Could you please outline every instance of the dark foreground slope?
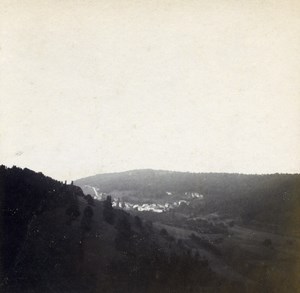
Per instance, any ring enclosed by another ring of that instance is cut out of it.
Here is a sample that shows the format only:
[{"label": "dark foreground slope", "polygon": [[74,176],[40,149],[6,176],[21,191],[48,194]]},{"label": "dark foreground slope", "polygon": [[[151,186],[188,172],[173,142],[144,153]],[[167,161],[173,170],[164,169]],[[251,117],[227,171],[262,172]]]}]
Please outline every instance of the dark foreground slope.
[{"label": "dark foreground slope", "polygon": [[0,169],[1,215],[1,269],[0,292],[217,292],[231,292],[235,289],[239,291],[242,285],[224,280],[212,272],[207,261],[194,251],[175,241],[170,235],[157,232],[150,222],[145,222],[138,217],[133,217],[121,210],[113,210],[110,199],[103,202],[94,201],[91,197],[84,195],[79,187],[67,185],[30,170],[14,167],[10,169],[1,165]]}]

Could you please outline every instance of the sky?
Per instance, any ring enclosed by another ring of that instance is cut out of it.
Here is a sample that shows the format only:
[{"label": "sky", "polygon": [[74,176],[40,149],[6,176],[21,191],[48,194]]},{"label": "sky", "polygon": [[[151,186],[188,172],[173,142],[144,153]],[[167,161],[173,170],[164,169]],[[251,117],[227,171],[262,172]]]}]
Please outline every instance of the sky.
[{"label": "sky", "polygon": [[300,36],[300,2],[296,0],[196,0],[171,0],[77,1],[1,0],[0,7],[0,163],[10,166],[15,165],[29,168],[60,180],[70,180],[100,173],[146,168],[198,172],[280,173],[300,173]]}]

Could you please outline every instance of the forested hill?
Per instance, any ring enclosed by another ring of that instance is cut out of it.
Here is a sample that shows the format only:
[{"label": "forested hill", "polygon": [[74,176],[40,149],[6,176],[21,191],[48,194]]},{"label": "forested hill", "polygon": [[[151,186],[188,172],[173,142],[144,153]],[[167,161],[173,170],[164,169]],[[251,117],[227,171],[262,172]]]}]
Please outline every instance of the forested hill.
[{"label": "forested hill", "polygon": [[280,186],[280,188],[284,189],[292,185],[300,180],[300,174],[281,174],[259,175],[250,175],[230,173],[197,173],[181,172],[167,171],[146,169],[144,170],[137,170],[115,173],[110,173],[100,174],[76,180],[75,182],[78,186],[89,185],[97,187],[104,192],[110,192],[114,190],[150,190],[154,192],[168,191],[183,192],[196,191],[207,194],[216,194],[221,193],[224,195],[231,193],[242,192],[242,193],[249,192],[253,189],[262,187],[273,188]]},{"label": "forested hill", "polygon": [[[85,196],[79,187],[68,185],[27,169],[0,167],[0,176],[1,258],[0,292],[18,293],[63,292],[131,292],[201,292],[202,288],[216,290],[221,284],[222,279],[212,272],[207,261],[197,253],[190,250],[166,233],[161,233],[151,223],[130,215],[124,211],[113,209],[109,196],[104,202],[96,201],[90,196]],[[222,287],[234,288],[242,285],[224,281]]]},{"label": "forested hill", "polygon": [[[1,164],[0,169],[0,213],[1,219],[0,223],[1,243],[1,270],[0,291],[3,286],[18,275],[21,277],[24,272],[22,261],[26,254],[29,241],[40,234],[36,228],[37,220],[43,215],[55,210],[59,207],[69,208],[70,212],[68,216],[71,218],[75,215],[78,208],[78,196],[84,196],[80,188],[72,185],[67,185],[26,168],[22,169],[17,167],[7,168]],[[37,260],[34,255],[31,255],[33,265]]]},{"label": "forested hill", "polygon": [[76,184],[82,187],[88,185],[97,188],[99,192],[114,193],[121,197],[123,193],[128,199],[132,198],[135,202],[138,200],[142,201],[146,199],[150,202],[163,201],[169,202],[174,198],[185,199],[186,194],[190,192],[196,192],[203,195],[203,199],[193,199],[188,206],[184,206],[183,212],[189,215],[202,215],[206,213],[218,212],[221,215],[236,218],[240,218],[244,221],[274,224],[278,224],[284,230],[282,223],[290,223],[291,219],[295,222],[293,227],[297,227],[296,223],[300,223],[300,217],[296,216],[300,210],[300,174],[245,175],[241,174],[213,173],[195,173],[147,170],[136,170],[126,172],[106,174],[101,174],[81,179],[75,181]]}]

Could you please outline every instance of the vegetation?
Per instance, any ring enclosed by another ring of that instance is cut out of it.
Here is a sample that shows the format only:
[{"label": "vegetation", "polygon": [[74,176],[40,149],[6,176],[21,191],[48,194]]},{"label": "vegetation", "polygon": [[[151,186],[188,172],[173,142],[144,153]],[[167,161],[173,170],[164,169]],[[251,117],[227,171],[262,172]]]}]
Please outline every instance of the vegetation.
[{"label": "vegetation", "polygon": [[68,185],[27,169],[21,169],[16,167],[8,168],[0,166],[1,194],[1,215],[3,225],[1,231],[1,265],[2,269],[0,283],[1,292],[21,293],[26,292],[111,292],[199,292],[204,288],[216,288],[220,279],[211,270],[206,261],[198,257],[194,257],[184,246],[178,247],[175,241],[171,241],[167,235],[160,235],[150,221],[144,222],[138,217],[133,217],[124,211],[113,209],[109,196],[104,202],[92,201],[89,197],[85,197],[80,189],[74,185]]},{"label": "vegetation", "polygon": [[113,224],[114,222],[114,214],[112,205],[111,196],[107,196],[106,200],[104,201],[103,216],[106,222],[110,224]]},{"label": "vegetation", "polygon": [[[142,202],[149,201],[153,203],[159,203],[166,199],[173,201],[177,198],[183,198],[187,192],[196,192],[203,195],[204,199],[192,199],[189,205],[181,204],[177,209],[178,212],[188,215],[203,215],[216,212],[222,216],[231,218],[233,214],[236,219],[246,224],[258,225],[262,222],[264,226],[274,227],[278,233],[284,233],[287,228],[283,223],[289,224],[292,220],[294,228],[300,226],[300,216],[295,216],[296,211],[300,211],[300,199],[299,195],[300,185],[300,175],[282,174],[260,175],[252,175],[217,173],[197,173],[162,171],[152,170],[137,170],[125,172],[108,174],[102,174],[77,180],[76,183],[80,186],[87,184],[99,188],[101,192],[105,192],[109,193],[117,190],[120,194],[124,194],[125,198],[130,199],[134,202]],[[294,233],[299,233],[296,228]],[[220,226],[215,229],[223,229]]]},{"label": "vegetation", "polygon": [[[138,170],[126,172],[98,175],[78,180],[75,184],[82,185],[86,184],[99,188],[99,192],[109,193],[130,204],[153,204],[157,206],[178,202],[184,200],[182,204],[173,205],[171,209],[160,213],[149,211],[130,210],[131,213],[143,219],[143,229],[150,235],[158,232],[160,237],[164,239],[168,248],[173,243],[182,250],[188,250],[196,259],[197,251],[201,255],[204,251],[214,272],[220,273],[227,280],[221,282],[221,288],[226,292],[297,292],[299,288],[298,275],[300,262],[298,253],[300,245],[299,239],[300,235],[300,174],[247,175],[237,174],[205,173],[190,173],[148,170]],[[233,282],[228,284],[229,279]]]}]

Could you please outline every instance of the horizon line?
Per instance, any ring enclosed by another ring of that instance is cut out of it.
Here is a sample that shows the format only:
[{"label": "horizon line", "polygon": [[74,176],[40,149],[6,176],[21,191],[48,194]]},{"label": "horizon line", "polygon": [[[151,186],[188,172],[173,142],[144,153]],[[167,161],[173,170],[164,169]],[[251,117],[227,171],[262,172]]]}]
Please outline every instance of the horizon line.
[{"label": "horizon line", "polygon": [[254,176],[258,176],[279,175],[300,175],[300,172],[294,173],[279,172],[269,173],[249,173],[229,172],[218,172],[212,171],[208,172],[202,171],[203,172],[189,171],[184,171],[172,170],[160,169],[146,168],[142,168],[140,169],[131,169],[123,171],[119,171],[109,172],[99,173],[92,175],[72,180],[74,181],[74,182],[79,180],[97,176],[100,175],[105,175],[118,174],[131,172],[142,171],[156,171],[165,172],[180,173],[201,174],[220,174],[233,175]]},{"label": "horizon line", "polygon": [[101,175],[108,175],[126,173],[130,172],[149,171],[157,171],[162,172],[179,173],[200,174],[215,174],[222,175],[220,174],[229,175],[254,176],[260,176],[281,175],[300,175],[300,172],[292,173],[281,172],[265,173],[250,173],[228,172],[219,172],[211,171],[207,172],[203,171],[199,172],[193,171],[181,171],[175,170],[157,169],[149,168],[131,169],[122,171],[118,171],[108,172],[98,173],[75,179],[58,179],[54,178],[50,175],[44,173],[44,172],[31,169],[27,167],[22,167],[15,165],[13,165],[10,167],[1,163],[0,167],[3,166],[6,168],[11,168],[15,167],[19,168],[23,170],[28,169],[37,173],[42,173],[44,176],[49,177],[58,181],[63,181],[61,182],[68,181],[72,182],[79,181],[79,180],[93,177]]}]

